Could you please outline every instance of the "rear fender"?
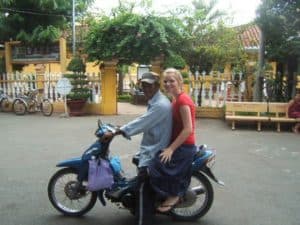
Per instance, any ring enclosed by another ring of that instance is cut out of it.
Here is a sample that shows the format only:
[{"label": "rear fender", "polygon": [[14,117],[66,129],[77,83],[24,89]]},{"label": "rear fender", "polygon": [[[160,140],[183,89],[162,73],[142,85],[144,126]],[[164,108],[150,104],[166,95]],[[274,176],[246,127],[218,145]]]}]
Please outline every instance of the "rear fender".
[{"label": "rear fender", "polygon": [[213,150],[205,150],[203,151],[198,151],[194,160],[192,164],[192,170],[194,171],[198,171],[205,175],[220,185],[224,186],[224,182],[221,181],[217,179],[213,173],[208,165],[209,161],[211,161],[215,156],[215,152],[214,154]]},{"label": "rear fender", "polygon": [[192,164],[193,171],[197,171],[201,169],[206,163],[209,158],[214,155],[213,151],[209,150],[204,150],[206,151],[198,151],[195,156],[194,160]]}]

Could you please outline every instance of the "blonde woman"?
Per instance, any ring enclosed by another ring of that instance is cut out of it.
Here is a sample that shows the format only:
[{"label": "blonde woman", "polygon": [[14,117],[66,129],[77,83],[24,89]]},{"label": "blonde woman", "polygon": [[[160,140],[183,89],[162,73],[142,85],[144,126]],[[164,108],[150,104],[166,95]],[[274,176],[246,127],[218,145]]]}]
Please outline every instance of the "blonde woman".
[{"label": "blonde woman", "polygon": [[191,177],[191,164],[196,150],[194,130],[195,130],[195,107],[193,101],[187,94],[183,92],[183,79],[179,71],[173,68],[169,68],[164,71],[163,79],[165,91],[172,97],[172,113],[173,125],[171,142],[169,146],[158,153],[150,165],[149,170],[151,184],[155,190],[164,200],[157,209],[160,212],[164,213],[169,211],[174,208],[186,191],[189,185]]}]

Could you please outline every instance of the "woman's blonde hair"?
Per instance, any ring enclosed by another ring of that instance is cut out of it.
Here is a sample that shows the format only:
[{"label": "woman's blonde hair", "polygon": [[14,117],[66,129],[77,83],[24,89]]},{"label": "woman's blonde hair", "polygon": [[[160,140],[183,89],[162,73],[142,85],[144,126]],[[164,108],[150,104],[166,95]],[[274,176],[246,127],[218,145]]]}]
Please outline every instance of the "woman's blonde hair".
[{"label": "woman's blonde hair", "polygon": [[181,71],[176,70],[178,69],[172,68],[166,68],[168,69],[164,70],[163,75],[165,77],[172,74],[172,76],[176,79],[179,84],[180,88],[182,88],[183,84],[183,78],[180,72]]}]

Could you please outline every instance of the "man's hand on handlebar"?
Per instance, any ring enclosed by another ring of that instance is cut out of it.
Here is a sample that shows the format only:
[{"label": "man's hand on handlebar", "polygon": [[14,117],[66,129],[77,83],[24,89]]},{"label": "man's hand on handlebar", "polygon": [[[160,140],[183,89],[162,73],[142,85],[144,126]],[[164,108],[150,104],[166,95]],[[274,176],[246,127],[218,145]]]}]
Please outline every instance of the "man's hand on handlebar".
[{"label": "man's hand on handlebar", "polygon": [[103,142],[107,142],[111,141],[111,140],[114,136],[114,134],[110,131],[108,132],[107,132],[101,137],[101,141]]},{"label": "man's hand on handlebar", "polygon": [[111,131],[107,132],[102,136],[101,141],[106,142],[107,142],[111,141],[114,136],[122,134],[123,136],[123,131],[118,128],[119,129],[117,129],[113,132]]}]

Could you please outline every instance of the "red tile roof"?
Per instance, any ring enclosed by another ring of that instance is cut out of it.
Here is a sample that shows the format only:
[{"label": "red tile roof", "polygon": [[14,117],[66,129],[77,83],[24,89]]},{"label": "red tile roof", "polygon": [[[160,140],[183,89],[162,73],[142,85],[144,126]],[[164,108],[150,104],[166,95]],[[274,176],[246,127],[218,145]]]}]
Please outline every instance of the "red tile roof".
[{"label": "red tile roof", "polygon": [[260,29],[257,25],[249,24],[251,25],[246,25],[238,27],[237,28],[239,35],[240,41],[241,39],[242,44],[246,50],[256,49],[257,50],[259,49],[259,45]]}]

